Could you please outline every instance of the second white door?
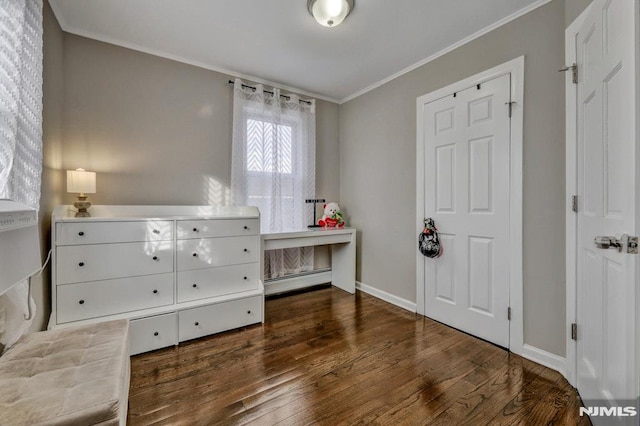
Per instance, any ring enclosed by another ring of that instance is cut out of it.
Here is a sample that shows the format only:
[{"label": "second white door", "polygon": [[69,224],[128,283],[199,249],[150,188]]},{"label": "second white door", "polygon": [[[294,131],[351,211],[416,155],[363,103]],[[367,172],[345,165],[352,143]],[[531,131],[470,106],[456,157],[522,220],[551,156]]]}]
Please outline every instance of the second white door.
[{"label": "second white door", "polygon": [[425,260],[425,314],[429,317],[504,347],[509,347],[509,329],[508,310],[509,304],[510,214],[510,121],[509,116],[510,90],[510,73],[423,105],[425,184],[425,217],[433,217],[440,234],[442,253],[440,257]]},{"label": "second white door", "polygon": [[[636,99],[637,77],[637,31],[638,3],[624,0],[595,0],[577,35],[577,61],[579,73],[577,111],[578,197],[577,230],[577,388],[586,406],[623,406],[638,404],[638,363],[636,359],[638,328],[636,273],[639,261],[623,235],[638,236],[636,225],[638,188],[636,131],[637,109]],[[603,237],[620,240],[622,248],[603,244]],[[618,417],[619,424],[638,424],[638,418]],[[593,424],[615,424],[609,419],[601,420],[594,416]]]}]

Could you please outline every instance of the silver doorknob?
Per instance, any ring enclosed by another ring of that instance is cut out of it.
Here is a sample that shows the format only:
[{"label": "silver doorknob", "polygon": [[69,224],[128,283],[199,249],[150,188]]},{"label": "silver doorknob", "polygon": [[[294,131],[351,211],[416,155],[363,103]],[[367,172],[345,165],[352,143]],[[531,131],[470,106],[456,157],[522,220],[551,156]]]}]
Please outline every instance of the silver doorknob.
[{"label": "silver doorknob", "polygon": [[596,236],[594,239],[594,243],[598,249],[603,249],[616,248],[621,253],[623,248],[627,245],[629,238],[627,234],[623,234],[619,239],[614,236]]}]

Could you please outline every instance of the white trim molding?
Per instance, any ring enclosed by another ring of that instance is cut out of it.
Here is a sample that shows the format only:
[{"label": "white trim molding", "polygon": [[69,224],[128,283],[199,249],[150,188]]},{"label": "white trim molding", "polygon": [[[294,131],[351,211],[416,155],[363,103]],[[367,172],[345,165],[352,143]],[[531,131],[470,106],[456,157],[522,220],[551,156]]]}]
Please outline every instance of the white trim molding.
[{"label": "white trim molding", "polygon": [[55,1],[50,2],[51,8],[63,31],[80,36],[96,40],[179,62],[254,82],[276,87],[295,93],[338,104],[343,104],[379,87],[452,51],[532,11],[550,2],[552,0],[537,0],[529,5],[509,15],[454,43],[418,62],[377,82],[341,99],[337,99],[319,94],[276,83],[253,76],[228,69],[188,59],[184,57],[141,46],[114,38],[87,31],[80,30],[69,25],[64,19]]},{"label": "white trim molding", "polygon": [[356,280],[356,289],[389,303],[404,309],[413,313],[417,312],[416,311],[416,304],[410,301],[391,294],[360,282]]},{"label": "white trim molding", "polygon": [[430,62],[431,62],[448,53],[498,28],[550,2],[552,0],[539,0],[524,8],[488,26],[465,38],[410,66],[353,94],[339,100],[339,104],[343,104],[379,87]]},{"label": "white trim molding", "polygon": [[[572,196],[577,195],[577,85],[573,83],[571,73],[567,72],[565,77],[566,139],[566,224],[566,325],[566,378],[573,387],[577,386],[577,351],[576,342],[571,337],[571,324],[576,322],[577,318],[577,235],[577,215],[572,209]],[[576,37],[592,6],[590,4],[572,23],[565,31],[565,66],[569,66],[577,61],[577,54]]]},{"label": "white trim molding", "polygon": [[[510,244],[511,250],[510,267],[510,296],[511,318],[509,336],[509,350],[517,354],[522,354],[524,345],[523,290],[523,143],[524,75],[525,57],[522,56],[460,81],[417,98],[416,103],[416,120],[417,124],[416,147],[416,236],[421,232],[423,225],[425,199],[424,192],[425,179],[424,160],[424,146],[423,142],[424,126],[421,113],[422,105],[507,74],[511,75],[511,98],[514,103],[512,111],[510,137],[510,163],[511,167],[510,178]],[[416,249],[416,312],[425,316],[424,256]]]},{"label": "white trim molding", "polygon": [[566,378],[567,376],[567,361],[564,357],[551,353],[530,345],[524,344],[521,352],[519,355],[529,360],[545,366],[558,372]]},{"label": "white trim molding", "polygon": [[222,67],[215,66],[202,62],[189,59],[179,55],[172,54],[115,38],[89,31],[81,30],[71,26],[65,21],[61,12],[55,1],[48,2],[62,30],[68,33],[121,47],[178,62],[227,75],[231,78],[238,78],[252,82],[278,88],[293,93],[338,104],[339,100],[316,93],[277,83],[247,74],[242,73]]}]

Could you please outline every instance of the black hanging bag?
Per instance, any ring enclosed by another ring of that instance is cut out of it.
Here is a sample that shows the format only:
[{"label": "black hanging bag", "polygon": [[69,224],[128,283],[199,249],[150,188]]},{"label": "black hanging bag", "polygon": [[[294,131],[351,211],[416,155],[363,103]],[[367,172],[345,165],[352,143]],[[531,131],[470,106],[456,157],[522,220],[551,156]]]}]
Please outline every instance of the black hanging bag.
[{"label": "black hanging bag", "polygon": [[427,218],[423,221],[425,225],[423,231],[419,235],[419,239],[418,246],[421,253],[425,256],[431,258],[439,257],[441,251],[441,247],[437,230],[434,220],[431,218]]}]

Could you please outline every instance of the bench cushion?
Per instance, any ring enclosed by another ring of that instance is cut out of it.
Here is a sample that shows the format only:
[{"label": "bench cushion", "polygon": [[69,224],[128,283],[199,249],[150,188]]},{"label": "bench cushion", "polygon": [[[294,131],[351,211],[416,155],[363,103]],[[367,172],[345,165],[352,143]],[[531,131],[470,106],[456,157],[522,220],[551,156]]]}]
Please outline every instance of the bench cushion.
[{"label": "bench cushion", "polygon": [[129,356],[129,320],[113,321],[46,331],[25,335],[0,358],[0,424],[23,425],[64,425],[124,424],[126,417],[130,371]]}]

